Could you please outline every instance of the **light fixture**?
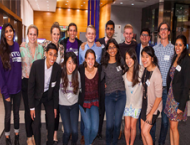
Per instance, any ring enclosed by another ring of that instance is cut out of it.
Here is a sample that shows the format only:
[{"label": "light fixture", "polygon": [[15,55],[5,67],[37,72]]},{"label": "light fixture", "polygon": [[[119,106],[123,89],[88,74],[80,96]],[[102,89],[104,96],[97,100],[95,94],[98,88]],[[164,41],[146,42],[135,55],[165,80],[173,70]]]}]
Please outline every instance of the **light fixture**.
[{"label": "light fixture", "polygon": [[84,2],[83,2],[84,4],[86,3]]},{"label": "light fixture", "polygon": [[49,2],[47,1],[46,1],[47,3]]},{"label": "light fixture", "polygon": [[67,0],[66,2],[68,2]]},{"label": "light fixture", "polygon": [[67,10],[70,11],[70,8]]},{"label": "light fixture", "polygon": [[83,6],[82,4],[81,6]]},{"label": "light fixture", "polygon": [[134,5],[134,3],[130,4],[133,5]]},{"label": "light fixture", "polygon": [[66,3],[65,5],[67,5]]},{"label": "light fixture", "polygon": [[76,10],[79,11],[79,9]]},{"label": "light fixture", "polygon": [[120,2],[120,4],[123,4],[123,2]]}]

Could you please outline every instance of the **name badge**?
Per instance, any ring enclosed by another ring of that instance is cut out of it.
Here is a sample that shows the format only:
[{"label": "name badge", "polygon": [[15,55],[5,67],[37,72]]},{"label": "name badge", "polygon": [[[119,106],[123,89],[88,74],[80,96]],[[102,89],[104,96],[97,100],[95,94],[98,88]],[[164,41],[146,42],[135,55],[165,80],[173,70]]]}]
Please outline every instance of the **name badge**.
[{"label": "name badge", "polygon": [[101,45],[102,49],[105,48],[104,44]]},{"label": "name badge", "polygon": [[69,93],[66,95],[68,100],[69,99],[73,96],[71,95],[73,94]]},{"label": "name badge", "polygon": [[56,83],[57,82],[52,82],[51,85],[51,87],[55,87]]},{"label": "name badge", "polygon": [[146,82],[147,86],[151,85],[150,84],[150,81],[148,79]]},{"label": "name badge", "polygon": [[181,70],[181,66],[179,65],[177,65],[176,69],[179,73]]},{"label": "name badge", "polygon": [[122,70],[120,66],[116,67],[117,72],[118,71],[121,71]]},{"label": "name badge", "polygon": [[141,87],[142,83],[142,82],[140,82],[139,84]]},{"label": "name badge", "polygon": [[14,57],[13,59],[12,57],[12,62],[21,62],[21,57]]},{"label": "name badge", "polygon": [[170,56],[169,55],[165,55],[164,58],[165,61],[169,61],[170,60]]}]

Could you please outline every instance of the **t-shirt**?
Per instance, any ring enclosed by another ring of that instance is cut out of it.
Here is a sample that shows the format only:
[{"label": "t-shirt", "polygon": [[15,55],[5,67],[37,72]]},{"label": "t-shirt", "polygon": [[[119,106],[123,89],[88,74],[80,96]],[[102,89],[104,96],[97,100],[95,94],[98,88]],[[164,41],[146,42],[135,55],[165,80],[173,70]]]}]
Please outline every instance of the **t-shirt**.
[{"label": "t-shirt", "polygon": [[[105,89],[105,93],[111,93],[118,90],[123,91],[125,90],[124,82],[122,76],[123,72],[121,66],[117,66],[117,63],[108,63],[107,67],[103,65],[102,67],[102,71],[101,78],[104,77],[105,77],[105,82],[107,87]],[[124,62],[122,59],[121,64],[124,64]]]},{"label": "t-shirt", "polygon": [[66,48],[66,52],[70,52],[73,51],[76,55],[78,59],[78,57],[79,51],[78,53],[79,49],[78,51],[79,46],[78,48],[78,43],[76,39],[75,40],[73,43],[69,41],[69,40],[68,38],[67,42],[66,46],[67,44]]},{"label": "t-shirt", "polygon": [[1,92],[5,99],[9,98],[10,96],[10,94],[16,94],[20,92],[21,90],[21,77],[22,73],[21,66],[21,57],[19,49],[19,47],[18,43],[14,42],[12,46],[9,46],[10,50],[11,50],[10,59],[11,68],[10,70],[4,69],[2,61],[0,56],[0,88]]},{"label": "t-shirt", "polygon": [[136,50],[137,44],[137,42],[136,41],[132,41],[130,45],[129,43],[129,45],[125,43],[125,40],[124,42],[119,44],[119,48],[120,54],[124,60],[125,58],[126,50],[127,52],[130,48],[134,48],[132,49]]},{"label": "t-shirt", "polygon": [[78,101],[78,97],[79,91],[81,87],[80,77],[80,73],[78,71],[78,73],[79,89],[77,93],[78,94],[74,94],[73,92],[72,79],[72,75],[67,75],[68,79],[68,86],[66,90],[66,94],[65,92],[62,84],[62,77],[60,82],[59,97],[59,105],[70,106],[76,104]]}]

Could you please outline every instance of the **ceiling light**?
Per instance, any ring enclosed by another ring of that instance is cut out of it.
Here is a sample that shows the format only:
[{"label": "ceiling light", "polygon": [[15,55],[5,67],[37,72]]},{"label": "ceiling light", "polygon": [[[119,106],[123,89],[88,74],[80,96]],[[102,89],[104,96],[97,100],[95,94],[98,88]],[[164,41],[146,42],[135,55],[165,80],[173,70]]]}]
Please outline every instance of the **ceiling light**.
[{"label": "ceiling light", "polygon": [[102,4],[102,3],[101,2],[101,4]]},{"label": "ceiling light", "polygon": [[120,2],[120,4],[123,4],[123,2]]},{"label": "ceiling light", "polygon": [[70,11],[70,9],[67,10]]},{"label": "ceiling light", "polygon": [[83,6],[82,4],[81,6]]},{"label": "ceiling light", "polygon": [[130,4],[133,5],[134,5],[134,3]]},{"label": "ceiling light", "polygon": [[83,2],[84,4],[86,3],[84,2]]},{"label": "ceiling light", "polygon": [[66,3],[65,5],[67,5]]},{"label": "ceiling light", "polygon": [[47,1],[46,1],[47,3],[49,2]]},{"label": "ceiling light", "polygon": [[76,10],[79,11],[79,9]]},{"label": "ceiling light", "polygon": [[67,2],[68,2],[68,1],[67,0]]}]

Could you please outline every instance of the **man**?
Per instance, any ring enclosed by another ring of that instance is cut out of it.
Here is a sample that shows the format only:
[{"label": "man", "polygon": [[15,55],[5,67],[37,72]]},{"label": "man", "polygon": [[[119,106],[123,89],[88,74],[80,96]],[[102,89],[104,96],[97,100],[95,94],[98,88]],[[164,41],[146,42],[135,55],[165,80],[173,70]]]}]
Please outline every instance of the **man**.
[{"label": "man", "polygon": [[138,60],[140,65],[142,65],[141,56],[141,52],[144,47],[149,46],[153,46],[149,43],[150,39],[150,30],[147,28],[143,28],[140,33],[140,40],[141,42],[137,45],[136,50]]},{"label": "man", "polygon": [[[167,98],[167,93],[166,82],[167,74],[169,70],[171,64],[172,58],[174,54],[174,45],[169,42],[170,28],[168,24],[164,22],[163,22],[159,25],[158,30],[159,37],[161,41],[161,42],[157,44],[157,45],[153,47],[156,55],[158,59],[158,62],[159,66],[163,81],[163,92],[162,97],[163,105],[163,109],[161,113],[162,117],[160,134],[159,141],[159,145],[163,145],[165,144],[165,140],[167,135],[168,127],[169,122],[167,116],[164,112],[165,107]],[[156,125],[154,125],[151,132],[154,132],[153,142],[155,139],[155,137]]]},{"label": "man", "polygon": [[60,43],[61,44],[64,46],[65,50],[64,54],[66,54],[68,52],[73,51],[77,56],[78,57],[79,52],[79,48],[82,43],[82,41],[76,38],[77,32],[77,25],[74,23],[70,23],[68,27],[68,31],[67,32],[69,36],[68,38],[62,40]]},{"label": "man", "polygon": [[[96,41],[99,42],[102,46],[102,57],[106,51],[105,47],[109,39],[111,39],[113,37],[115,30],[115,25],[113,21],[111,20],[109,20],[106,24],[105,33],[106,31],[106,37],[101,38]],[[99,125],[99,129],[97,137],[100,139],[102,139],[102,128],[104,120],[105,108],[105,89],[104,91],[105,87],[104,89],[105,86],[104,85],[105,83],[104,82],[106,80],[103,80],[103,82],[101,84],[102,85],[101,88],[104,88],[102,91],[101,89],[100,105],[100,112],[99,110],[100,114]]]},{"label": "man", "polygon": [[133,40],[133,28],[131,24],[127,24],[126,26],[125,24],[124,31],[123,35],[125,39],[125,40],[124,42],[119,44],[119,50],[121,55],[123,59],[125,58],[125,54],[128,49],[132,48],[136,50],[137,44],[137,42]]},{"label": "man", "polygon": [[61,73],[61,69],[60,65],[56,63],[58,49],[55,44],[52,43],[48,44],[45,54],[46,58],[47,59],[44,59],[36,60],[33,64],[31,68],[28,85],[28,92],[29,102],[30,112],[32,120],[34,120],[34,129],[33,131],[36,145],[40,145],[41,143],[41,130],[40,132],[41,124],[41,104],[43,104],[45,108],[47,120],[48,139],[47,144],[49,145],[53,145],[54,123],[54,117],[55,119],[57,113],[58,103],[59,90]]},{"label": "man", "polygon": [[88,49],[92,49],[95,52],[96,56],[96,60],[99,64],[100,63],[102,52],[102,48],[97,46],[95,42],[96,34],[96,30],[94,26],[93,25],[89,25],[86,30],[86,34],[87,42],[86,41],[85,45],[81,45],[81,47],[79,49],[79,64],[82,64],[85,60],[85,56],[86,52]]}]

